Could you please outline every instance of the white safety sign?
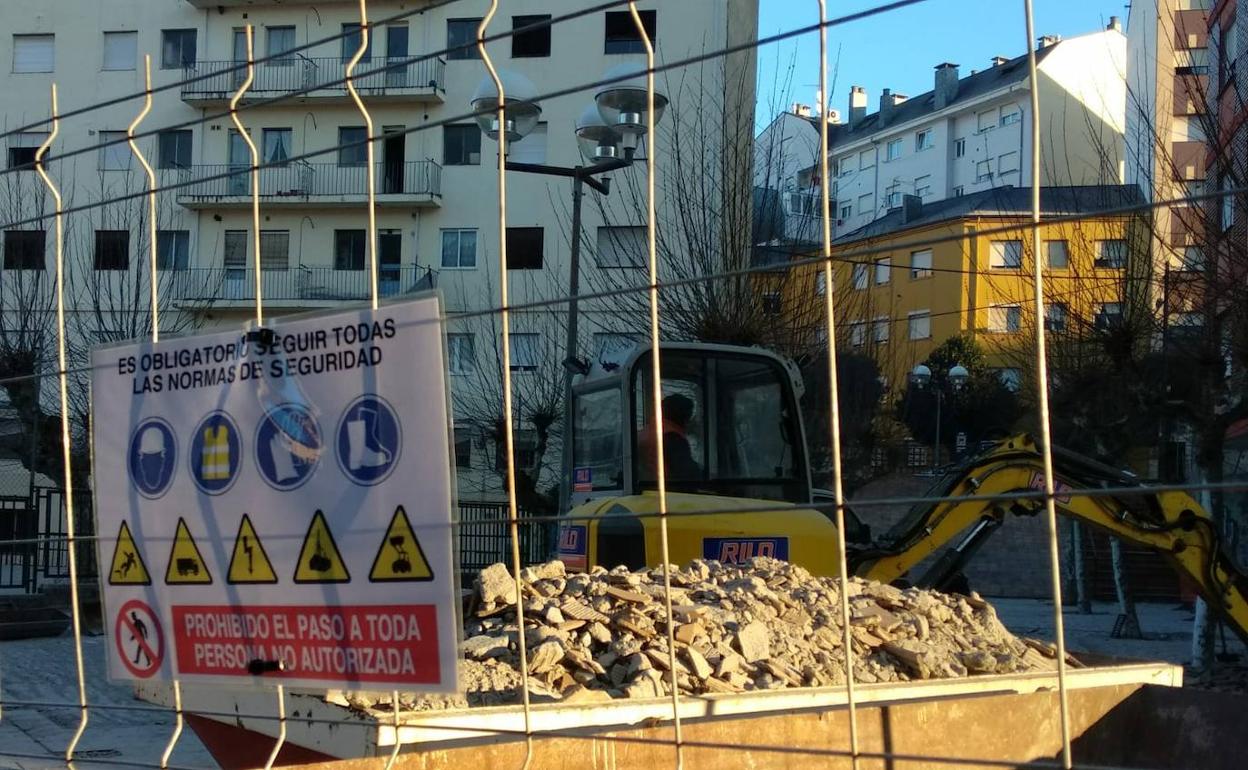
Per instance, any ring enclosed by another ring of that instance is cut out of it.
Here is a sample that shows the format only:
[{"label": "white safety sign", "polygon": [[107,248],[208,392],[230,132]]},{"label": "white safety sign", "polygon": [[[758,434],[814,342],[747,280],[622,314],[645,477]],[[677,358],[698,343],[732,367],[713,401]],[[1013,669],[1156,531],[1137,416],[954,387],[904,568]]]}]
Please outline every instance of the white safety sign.
[{"label": "white safety sign", "polygon": [[383,308],[272,322],[262,333],[239,331],[97,349],[93,354],[95,516],[107,628],[111,627],[108,670],[113,679],[151,679],[365,689],[396,689],[452,692],[457,689],[458,598],[453,554],[449,417],[439,299],[433,295]]}]

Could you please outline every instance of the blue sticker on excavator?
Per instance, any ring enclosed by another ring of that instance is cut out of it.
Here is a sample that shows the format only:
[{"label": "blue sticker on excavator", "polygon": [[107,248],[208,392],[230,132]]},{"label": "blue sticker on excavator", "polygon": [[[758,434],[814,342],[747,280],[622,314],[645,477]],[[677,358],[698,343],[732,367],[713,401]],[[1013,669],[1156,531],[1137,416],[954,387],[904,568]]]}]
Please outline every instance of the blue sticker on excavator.
[{"label": "blue sticker on excavator", "polygon": [[763,556],[784,560],[789,559],[789,541],[787,537],[768,537],[764,538],[703,538],[703,558],[718,561],[725,564],[743,564],[751,558]]}]

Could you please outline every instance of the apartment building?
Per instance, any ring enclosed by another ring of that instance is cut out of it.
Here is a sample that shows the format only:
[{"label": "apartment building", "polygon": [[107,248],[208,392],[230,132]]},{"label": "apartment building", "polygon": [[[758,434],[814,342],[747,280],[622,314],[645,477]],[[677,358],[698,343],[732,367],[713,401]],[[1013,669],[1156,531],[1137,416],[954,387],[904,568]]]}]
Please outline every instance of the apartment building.
[{"label": "apartment building", "polygon": [[[959,64],[947,62],[936,65],[932,90],[911,98],[884,88],[876,111],[868,113],[868,94],[861,86],[851,86],[845,124],[832,126],[830,141],[834,234],[838,236],[857,230],[901,205],[904,195],[914,195],[928,203],[1007,186],[1026,187],[1032,184],[1030,165],[1032,120],[1027,55],[1012,58],[996,57],[983,68],[963,77]],[[1115,17],[1105,30],[1066,39],[1040,37],[1036,49],[1042,132],[1041,185],[1091,185],[1120,183],[1123,175],[1124,79],[1126,40]],[[804,171],[798,186],[818,186],[817,170]]]},{"label": "apartment building", "polygon": [[[893,394],[900,394],[909,372],[947,338],[964,333],[979,342],[1007,385],[1019,387],[1034,353],[1033,265],[1030,239],[1025,229],[1014,232],[993,232],[1030,221],[1031,188],[1002,187],[928,203],[917,196],[906,196],[901,207],[834,241],[834,252],[843,256],[835,263],[834,280],[843,348],[874,357]],[[1095,212],[1139,203],[1143,198],[1133,185],[1041,188],[1042,219],[1090,213],[1085,220],[1041,223],[1041,247],[1046,266],[1046,326],[1055,344],[1113,324],[1124,315],[1132,255],[1140,253],[1147,235],[1145,220],[1133,214],[1102,215]],[[808,268],[790,279],[790,291],[825,292],[821,272]]]},{"label": "apartment building", "polygon": [[[5,96],[0,123],[7,130],[48,117],[50,85],[57,83],[62,113],[142,90],[144,55],[151,55],[156,98],[140,130],[163,129],[140,144],[170,190],[158,194],[158,281],[167,325],[179,331],[244,323],[254,311],[256,279],[251,227],[250,150],[225,112],[246,74],[236,66],[246,59],[245,26],[254,27],[254,53],[262,58],[240,116],[267,167],[260,172],[260,279],[267,314],[307,312],[363,301],[368,298],[366,125],[342,83],[347,62],[359,46],[358,3],[344,0],[112,0],[108,3],[47,3],[40,0],[9,0],[0,7],[0,90]],[[374,27],[357,84],[381,138],[374,140],[380,291],[388,299],[437,286],[453,314],[497,307],[499,284],[495,147],[469,115],[471,97],[487,73],[472,44],[487,0],[442,3],[372,0],[368,5]],[[144,201],[137,197],[68,216],[67,253],[76,291],[71,323],[81,347],[146,334],[148,244]],[[626,7],[589,14],[489,43],[495,65],[528,78],[539,94],[591,83],[618,63],[644,65],[644,46]],[[567,179],[510,174],[506,242],[513,303],[560,296],[568,290],[570,192]],[[448,344],[452,389],[464,430],[455,437],[462,496],[496,493],[498,453],[475,426],[490,419],[473,411],[466,394],[497,393],[497,324],[489,318],[451,323]],[[679,3],[638,3],[661,62],[682,59],[751,39],[756,33],[758,0],[697,0]],[[754,58],[750,51],[711,66],[657,78],[671,101],[663,121],[682,120],[681,100],[697,90],[718,89],[720,142],[746,142],[752,137]],[[50,164],[70,206],[143,193],[147,181],[125,144],[88,152]],[[603,204],[618,209],[610,224],[594,204],[584,207],[583,269],[641,270],[644,220],[615,195]],[[593,101],[595,89],[544,101],[538,128],[510,148],[511,161],[571,166],[583,163],[574,132],[576,120]],[[517,315],[512,352],[518,392],[529,378],[561,376],[566,309]],[[143,103],[136,99],[63,120],[53,154],[121,138]],[[46,222],[6,230],[0,284],[50,274],[51,240]],[[33,172],[21,170],[0,178],[0,218],[12,223],[51,209]],[[582,0],[511,0],[495,19],[488,33],[505,33],[585,8]],[[27,169],[47,127],[14,133],[5,140],[7,168]],[[616,173],[616,182],[645,173],[640,165]],[[594,345],[593,324],[582,323],[584,348]],[[666,157],[671,150],[660,130],[654,151]],[[21,292],[5,291],[5,303],[21,302]],[[680,173],[677,164],[659,161],[666,173]]]},{"label": "apartment building", "polygon": [[[1146,0],[1131,4],[1127,33],[1128,81],[1127,85],[1126,182],[1138,186],[1148,201],[1176,200],[1206,191],[1206,145],[1210,117],[1207,104],[1210,85],[1209,0]],[[1191,314],[1198,292],[1193,291],[1204,265],[1203,234],[1206,216],[1202,204],[1178,203],[1157,207],[1153,213],[1152,257],[1156,279],[1151,287],[1157,307],[1173,305],[1173,314]]]}]

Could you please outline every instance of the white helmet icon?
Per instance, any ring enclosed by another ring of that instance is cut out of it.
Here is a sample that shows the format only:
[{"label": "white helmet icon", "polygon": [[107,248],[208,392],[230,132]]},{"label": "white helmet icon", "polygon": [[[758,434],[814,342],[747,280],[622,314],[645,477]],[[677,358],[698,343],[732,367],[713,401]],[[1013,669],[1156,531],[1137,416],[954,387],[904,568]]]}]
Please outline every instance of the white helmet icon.
[{"label": "white helmet icon", "polygon": [[163,431],[156,425],[149,425],[143,432],[140,437],[139,454],[163,454],[165,451],[165,436]]}]

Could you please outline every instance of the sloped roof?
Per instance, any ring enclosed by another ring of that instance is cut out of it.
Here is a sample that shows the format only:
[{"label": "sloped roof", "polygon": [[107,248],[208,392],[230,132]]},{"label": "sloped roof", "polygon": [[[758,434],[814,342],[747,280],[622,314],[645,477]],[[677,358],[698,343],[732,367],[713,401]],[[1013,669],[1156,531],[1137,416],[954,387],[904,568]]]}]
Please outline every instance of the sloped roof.
[{"label": "sloped roof", "polygon": [[[870,223],[836,238],[837,243],[852,242],[937,223],[972,216],[1025,216],[1030,214],[1032,188],[1005,186],[957,197],[922,203],[918,215],[903,223],[903,208],[895,208]],[[1041,217],[1074,214],[1087,214],[1144,203],[1145,199],[1140,189],[1134,185],[1090,185],[1084,186],[1041,187]]]}]

